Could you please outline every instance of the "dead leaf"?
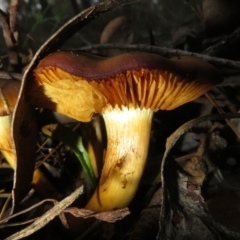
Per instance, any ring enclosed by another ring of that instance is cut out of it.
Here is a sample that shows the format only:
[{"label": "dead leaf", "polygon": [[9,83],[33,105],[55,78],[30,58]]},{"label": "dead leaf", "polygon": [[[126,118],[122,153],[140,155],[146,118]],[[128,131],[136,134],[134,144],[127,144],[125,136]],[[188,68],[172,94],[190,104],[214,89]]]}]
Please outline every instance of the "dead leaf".
[{"label": "dead leaf", "polygon": [[124,218],[125,217],[130,214],[130,212],[128,208],[125,208],[116,210],[97,213],[93,211],[85,209],[73,208],[69,208],[64,211],[65,212],[67,212],[77,217],[85,218],[94,217],[102,221],[113,223]]},{"label": "dead leaf", "polygon": [[228,118],[238,118],[240,114],[234,113],[236,114],[221,114],[202,117],[190,121],[184,124],[179,128],[167,139],[166,148],[162,162],[161,171],[163,191],[163,195],[162,208],[160,218],[160,230],[157,239],[187,239],[185,238],[194,239],[198,239],[199,235],[203,239],[214,239],[215,234],[224,236],[224,239],[240,238],[240,234],[230,231],[215,221],[209,213],[208,213],[206,205],[201,195],[201,191],[200,186],[194,183],[192,187],[188,185],[188,178],[186,174],[183,174],[174,159],[169,156],[170,151],[180,137],[195,125],[203,121],[210,120],[218,120]]},{"label": "dead leaf", "polygon": [[[128,18],[124,16],[120,16],[115,18],[108,23],[105,27],[101,35],[100,42],[101,44],[110,43],[116,43],[131,44],[133,41],[133,33],[131,28],[131,24]],[[108,56],[113,56],[121,53],[122,51],[115,49],[107,49],[101,51],[102,54]]]}]

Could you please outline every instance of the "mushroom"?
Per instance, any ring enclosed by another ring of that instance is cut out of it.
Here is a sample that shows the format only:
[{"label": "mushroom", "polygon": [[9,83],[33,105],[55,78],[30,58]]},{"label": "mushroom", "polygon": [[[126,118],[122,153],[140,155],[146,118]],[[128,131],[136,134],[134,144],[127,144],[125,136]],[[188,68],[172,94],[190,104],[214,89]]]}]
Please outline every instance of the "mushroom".
[{"label": "mushroom", "polygon": [[[0,137],[0,150],[3,155],[11,167],[14,169],[16,168],[16,160],[15,151],[11,135],[11,130],[12,114],[14,110],[19,93],[21,82],[14,80],[6,80],[0,79]],[[53,185],[49,181],[40,169],[35,169],[33,175],[31,184],[34,189],[42,196],[48,198],[52,197],[57,199],[61,199],[61,194],[58,193]]]},{"label": "mushroom", "polygon": [[36,107],[48,108],[84,122],[89,121],[97,114],[102,114],[106,126],[107,138],[107,147],[104,164],[98,186],[85,208],[100,212],[127,207],[135,194],[145,166],[148,150],[153,112],[160,110],[171,110],[185,103],[196,99],[222,80],[218,71],[210,64],[197,58],[187,57],[170,60],[155,54],[133,52],[107,58],[84,54],[76,54],[65,51],[59,51],[48,56],[39,63],[26,85],[26,92],[29,103]]},{"label": "mushroom", "polygon": [[0,141],[0,150],[5,158],[7,159],[9,163],[12,168],[15,168],[15,153],[13,147],[11,136],[11,126],[12,114],[14,110],[15,104],[16,103],[20,87],[20,81],[10,80],[4,80],[0,79],[0,132],[1,136]]}]

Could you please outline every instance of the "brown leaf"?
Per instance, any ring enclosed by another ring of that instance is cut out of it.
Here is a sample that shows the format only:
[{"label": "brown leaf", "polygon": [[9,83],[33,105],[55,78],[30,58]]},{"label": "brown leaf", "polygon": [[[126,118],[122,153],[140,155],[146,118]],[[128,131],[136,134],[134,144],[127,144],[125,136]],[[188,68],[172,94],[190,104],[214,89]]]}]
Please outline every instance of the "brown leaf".
[{"label": "brown leaf", "polygon": [[[105,27],[101,35],[100,42],[101,44],[110,43],[120,43],[129,44],[133,42],[133,35],[131,27],[131,24],[127,17],[123,16],[122,16],[115,18],[108,23]],[[108,49],[106,50],[102,50],[102,54],[109,56],[113,56],[121,53],[121,51],[116,49]]]},{"label": "brown leaf", "polygon": [[77,217],[85,218],[94,217],[100,220],[107,222],[113,223],[124,218],[125,217],[130,214],[130,212],[128,208],[125,208],[112,211],[108,211],[99,213],[96,213],[93,211],[85,209],[81,209],[73,207],[74,208],[69,208],[64,211],[65,212],[67,212]]},{"label": "brown leaf", "polygon": [[[161,171],[163,191],[163,195],[162,210],[160,218],[160,230],[157,239],[183,239],[187,238],[192,239],[197,239],[201,234],[201,239],[213,239],[216,233],[225,237],[224,239],[240,238],[240,234],[230,231],[212,219],[211,215],[207,211],[206,205],[201,195],[201,188],[197,184],[188,185],[188,177],[180,171],[175,162],[170,156],[168,156],[171,149],[180,137],[194,126],[200,122],[212,119],[218,119],[218,120],[232,117],[237,118],[238,114],[221,114],[215,115],[207,116],[192,120],[184,124],[179,128],[167,139],[166,148],[162,162]],[[213,145],[213,149],[215,149],[215,145]]]}]

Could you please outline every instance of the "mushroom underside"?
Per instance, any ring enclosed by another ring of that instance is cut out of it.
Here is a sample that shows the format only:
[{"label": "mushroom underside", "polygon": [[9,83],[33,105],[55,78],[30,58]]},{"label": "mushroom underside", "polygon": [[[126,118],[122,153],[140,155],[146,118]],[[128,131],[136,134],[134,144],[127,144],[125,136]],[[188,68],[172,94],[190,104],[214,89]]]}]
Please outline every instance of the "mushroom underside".
[{"label": "mushroom underside", "polygon": [[162,110],[170,110],[175,108],[200,96],[211,88],[213,84],[206,81],[192,81],[188,78],[184,78],[180,75],[154,69],[151,70],[142,68],[140,69],[129,70],[124,73],[116,74],[115,76],[97,80],[93,80],[75,76],[65,72],[61,69],[56,67],[46,67],[35,70],[33,82],[28,87],[32,90],[28,92],[30,103],[36,106],[49,108],[53,110],[69,116],[81,121],[90,121],[94,113],[102,113],[110,107],[115,108],[130,107],[143,109],[144,108],[149,108],[153,111]]}]

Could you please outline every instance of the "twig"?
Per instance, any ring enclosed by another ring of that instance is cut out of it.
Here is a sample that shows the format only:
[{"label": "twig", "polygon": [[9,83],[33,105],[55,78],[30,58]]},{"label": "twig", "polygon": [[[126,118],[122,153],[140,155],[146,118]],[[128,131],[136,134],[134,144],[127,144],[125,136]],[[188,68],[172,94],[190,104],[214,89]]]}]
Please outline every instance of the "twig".
[{"label": "twig", "polygon": [[[53,153],[57,151],[63,144],[64,143],[60,142],[59,143],[55,148],[51,149],[51,151],[41,160],[36,163],[35,168],[36,169],[40,167],[47,159],[53,155]],[[40,147],[42,147],[41,145]]]},{"label": "twig", "polygon": [[[226,52],[227,48],[232,45],[238,45],[238,44],[240,40],[240,27],[238,28],[230,34],[224,35],[217,39],[213,38],[214,39],[206,39],[206,42],[209,46],[210,42],[211,44],[208,48],[203,51],[203,54],[209,55],[213,56],[218,54],[222,52]],[[236,55],[238,51],[237,51],[233,54]]]},{"label": "twig", "polygon": [[17,19],[18,14],[19,0],[11,0],[9,10],[9,20],[10,30],[13,34],[15,32]]},{"label": "twig", "polygon": [[6,211],[7,207],[8,209],[9,204],[12,199],[12,194],[10,194],[7,198],[7,199],[4,204],[4,205],[1,210],[0,216],[0,220],[1,220],[3,216]]},{"label": "twig", "polygon": [[40,42],[39,42],[29,33],[23,28],[18,24],[17,23],[17,28],[23,32],[25,35],[26,33],[27,38],[28,38],[39,47],[40,46],[41,46]]},{"label": "twig", "polygon": [[[220,114],[224,114],[225,113],[223,109],[219,106],[218,105],[216,102],[209,93],[205,93],[206,98],[207,98],[210,102],[217,110]],[[239,141],[240,139],[240,134],[236,128],[231,122],[229,119],[225,119],[226,122],[235,134],[237,137]]]},{"label": "twig", "polygon": [[5,218],[0,220],[0,224],[1,224],[11,219],[16,218],[16,217],[32,210],[35,208],[36,208],[46,202],[52,202],[53,204],[57,204],[58,202],[57,200],[53,199],[45,199],[33,205],[28,208],[16,213]]},{"label": "twig", "polygon": [[30,235],[37,231],[46,225],[57,216],[62,213],[62,211],[74,202],[83,192],[83,186],[82,186],[78,188],[70,195],[57,204],[34,222],[30,225],[24,229],[14,234],[7,238],[5,239],[8,240],[16,240],[21,239]]},{"label": "twig", "polygon": [[21,222],[13,223],[5,224],[2,226],[0,226],[0,228],[15,227],[15,226],[19,227],[19,226],[31,223],[37,219],[39,219],[37,217],[35,218]]},{"label": "twig", "polygon": [[175,158],[175,161],[178,162],[182,162],[196,156],[196,153],[189,153],[191,154],[187,154],[183,156]]},{"label": "twig", "polygon": [[[63,145],[63,142],[59,142],[59,143],[55,148],[50,151],[48,155],[43,158],[45,159],[43,159],[36,164],[35,169],[39,168],[51,155]],[[80,123],[77,123],[75,127],[73,128],[72,129],[73,133],[74,132],[80,127]],[[46,140],[38,149],[36,153],[37,153],[44,147],[47,142]],[[49,139],[48,137],[47,141]]]},{"label": "twig", "polygon": [[6,14],[7,13],[4,13],[0,8],[0,21],[3,29],[3,33],[6,44],[8,48],[10,47],[14,47],[14,39],[12,37],[10,29],[8,22],[8,18]]},{"label": "twig", "polygon": [[22,76],[22,74],[9,72],[0,71],[0,79],[12,80],[13,79],[21,81],[22,79],[23,74]]},{"label": "twig", "polygon": [[190,52],[176,49],[172,49],[165,47],[160,47],[148,45],[140,44],[133,45],[119,44],[114,44],[108,43],[110,44],[99,44],[83,47],[77,50],[86,51],[88,51],[100,49],[114,49],[116,48],[122,50],[127,50],[144,51],[148,52],[157,53],[169,56],[193,56],[210,62],[214,64],[216,64],[228,66],[240,70],[240,61],[234,61],[226,59],[208,56],[206,55],[193,52]]},{"label": "twig", "polygon": [[10,71],[11,70],[12,66],[14,69],[18,64],[18,59],[19,61],[18,55],[16,41],[13,34],[10,29],[10,27],[8,21],[8,17],[0,8],[0,23],[2,24],[3,32],[4,37],[5,41],[8,51],[10,67]]}]

